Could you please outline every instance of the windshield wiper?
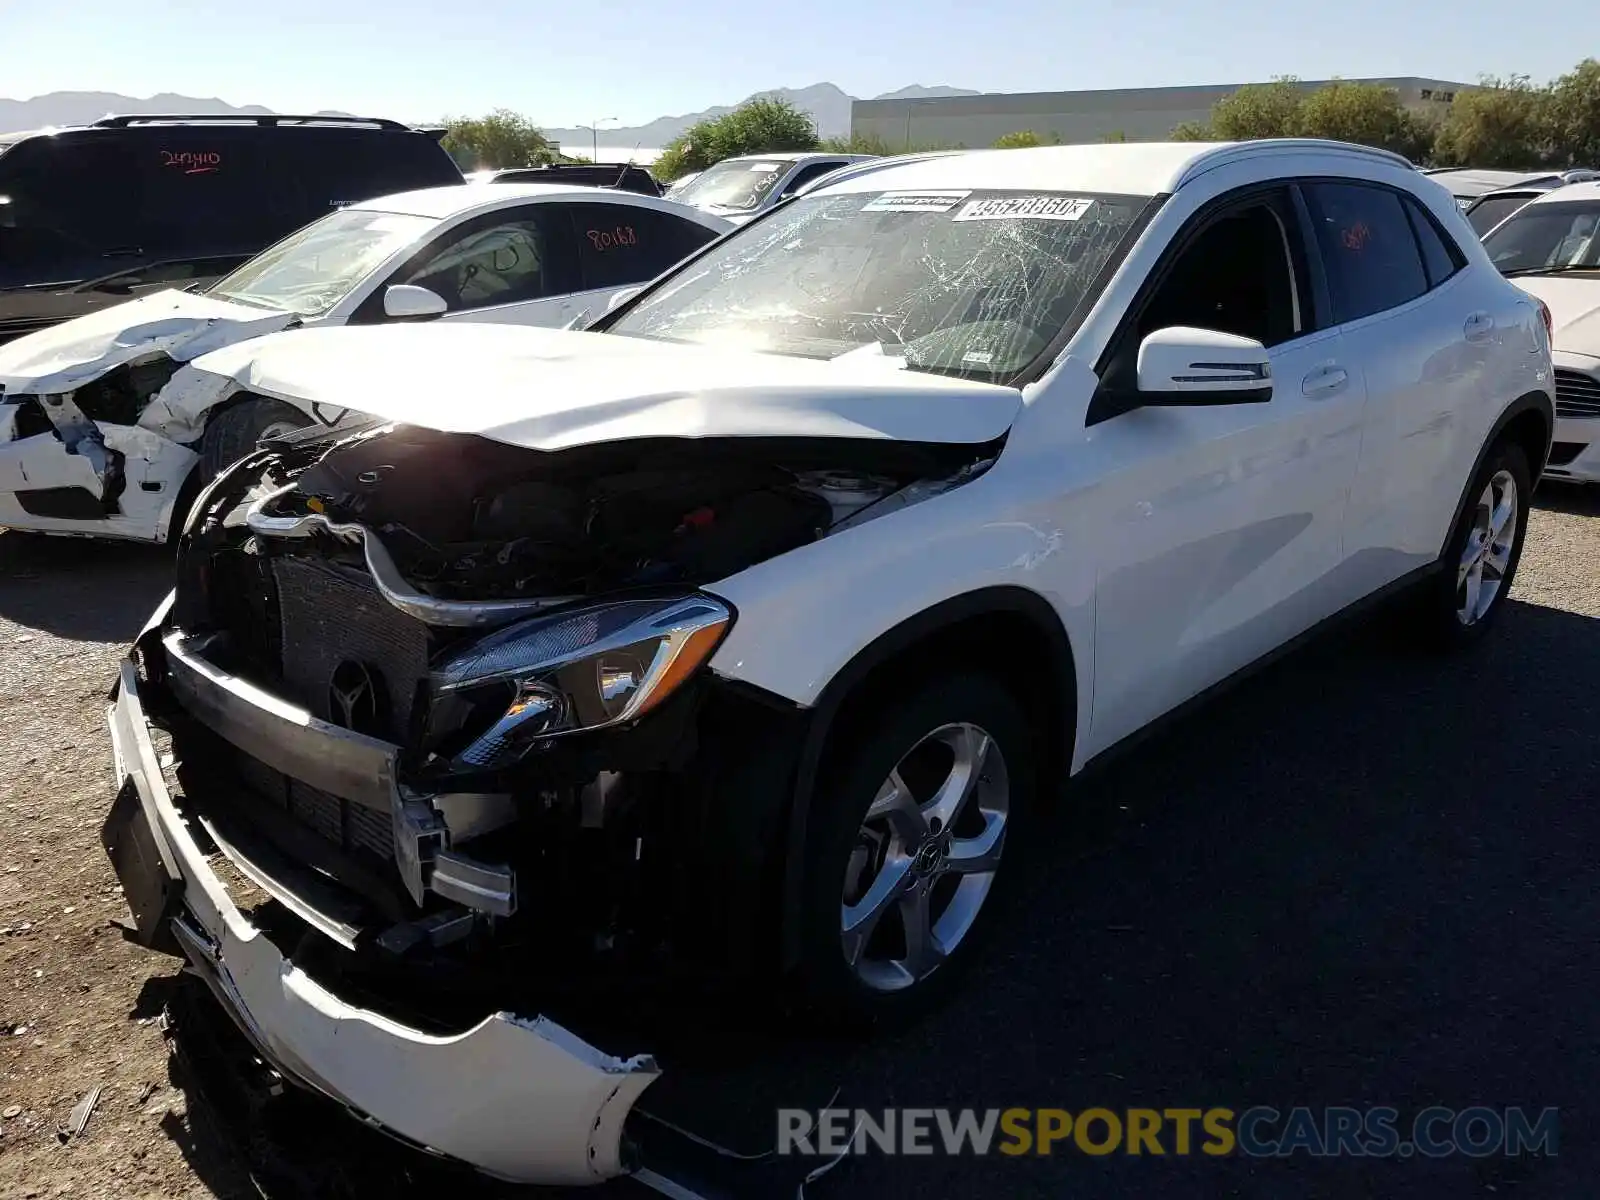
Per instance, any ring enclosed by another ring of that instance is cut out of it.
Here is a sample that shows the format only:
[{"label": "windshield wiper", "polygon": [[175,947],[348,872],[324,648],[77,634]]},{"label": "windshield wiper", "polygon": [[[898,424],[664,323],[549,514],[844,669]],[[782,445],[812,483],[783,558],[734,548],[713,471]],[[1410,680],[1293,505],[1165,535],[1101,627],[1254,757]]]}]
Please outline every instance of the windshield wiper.
[{"label": "windshield wiper", "polygon": [[1538,267],[1517,268],[1501,271],[1502,276],[1506,278],[1512,278],[1531,275],[1541,275],[1580,271],[1600,271],[1600,264],[1556,264]]},{"label": "windshield wiper", "polygon": [[[217,278],[244,260],[249,255],[234,255],[222,256],[208,255],[202,256],[162,260],[128,268],[74,285],[70,290],[76,292],[117,292],[130,290],[141,285],[142,276],[157,273],[168,267],[195,267],[202,281]],[[166,283],[176,286],[185,282],[181,279],[154,279],[150,283]],[[215,270],[198,270],[215,265]],[[186,289],[198,281],[190,281]]]}]

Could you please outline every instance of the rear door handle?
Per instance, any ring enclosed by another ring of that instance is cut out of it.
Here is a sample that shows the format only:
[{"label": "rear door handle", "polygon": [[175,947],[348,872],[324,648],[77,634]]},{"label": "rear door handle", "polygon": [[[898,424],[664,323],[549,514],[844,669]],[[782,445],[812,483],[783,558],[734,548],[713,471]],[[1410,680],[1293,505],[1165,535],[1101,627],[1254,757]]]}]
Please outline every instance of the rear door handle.
[{"label": "rear door handle", "polygon": [[1302,385],[1303,395],[1309,398],[1320,399],[1328,397],[1343,391],[1348,383],[1348,373],[1344,368],[1335,364],[1327,364],[1313,370],[1304,377]]},{"label": "rear door handle", "polygon": [[1495,327],[1495,319],[1491,313],[1481,311],[1475,313],[1468,317],[1464,325],[1464,334],[1468,340],[1478,340],[1487,336]]}]

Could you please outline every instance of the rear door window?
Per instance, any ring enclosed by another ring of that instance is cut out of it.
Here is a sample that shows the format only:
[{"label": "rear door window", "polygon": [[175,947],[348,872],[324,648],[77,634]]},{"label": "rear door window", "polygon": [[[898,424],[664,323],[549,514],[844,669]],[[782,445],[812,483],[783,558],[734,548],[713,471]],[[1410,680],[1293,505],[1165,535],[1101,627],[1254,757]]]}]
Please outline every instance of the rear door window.
[{"label": "rear door window", "polygon": [[567,206],[575,223],[584,290],[620,287],[652,279],[716,237],[717,233],[685,218],[646,207],[596,203],[580,203]]},{"label": "rear door window", "polygon": [[1318,183],[1303,185],[1317,243],[1326,267],[1336,323],[1343,324],[1403,305],[1427,292],[1429,285],[1423,260],[1400,196],[1384,188],[1344,183]]}]

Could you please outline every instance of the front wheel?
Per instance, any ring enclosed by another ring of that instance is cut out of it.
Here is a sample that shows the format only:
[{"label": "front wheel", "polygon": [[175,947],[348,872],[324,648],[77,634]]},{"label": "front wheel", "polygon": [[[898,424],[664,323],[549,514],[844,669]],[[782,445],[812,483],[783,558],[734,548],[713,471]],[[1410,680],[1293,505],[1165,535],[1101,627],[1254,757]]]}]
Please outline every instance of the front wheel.
[{"label": "front wheel", "polygon": [[1420,631],[1431,645],[1444,648],[1465,644],[1484,635],[1502,608],[1514,580],[1523,547],[1532,490],[1531,474],[1524,451],[1512,441],[1502,441],[1492,448],[1469,489],[1466,502],[1445,553],[1438,576],[1423,588],[1416,615]]},{"label": "front wheel", "polygon": [[995,680],[978,674],[946,677],[910,697],[861,732],[824,778],[811,816],[804,895],[802,961],[805,990],[819,1015],[851,1025],[908,1018],[945,989],[978,949],[1004,867],[1019,855],[1019,828],[1025,820],[1037,777],[1028,722],[1013,696]]},{"label": "front wheel", "polygon": [[198,468],[202,484],[209,482],[224,469],[249,453],[261,440],[284,435],[309,426],[312,422],[300,410],[279,401],[257,398],[243,400],[217,414],[208,422],[201,444]]}]

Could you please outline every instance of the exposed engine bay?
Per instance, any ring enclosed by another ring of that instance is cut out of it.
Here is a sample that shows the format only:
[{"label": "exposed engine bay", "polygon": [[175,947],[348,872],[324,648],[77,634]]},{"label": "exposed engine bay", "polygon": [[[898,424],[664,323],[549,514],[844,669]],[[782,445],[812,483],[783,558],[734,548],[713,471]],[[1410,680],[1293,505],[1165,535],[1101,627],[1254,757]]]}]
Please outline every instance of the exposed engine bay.
[{"label": "exposed engine bay", "polygon": [[473,437],[402,427],[350,435],[300,473],[291,466],[281,476],[295,483],[275,511],[315,511],[335,522],[356,522],[378,535],[406,578],[433,595],[477,600],[540,595],[583,596],[620,588],[715,580],[813,540],[920,480],[961,476],[974,457],[969,448],[914,447],[899,443],[769,443],[753,440],[614,443],[550,455]]},{"label": "exposed engine bay", "polygon": [[[498,1004],[530,955],[559,955],[566,981],[584,977],[572,964],[636,978],[640,966],[690,968],[694,979],[749,966],[750,932],[775,895],[774,860],[806,715],[777,698],[749,697],[699,670],[736,616],[699,587],[982,474],[996,446],[911,444],[889,440],[712,438],[606,443],[553,452],[357,418],[273,440],[221,475],[198,501],[179,549],[179,580],[168,645],[326,724],[289,726],[293,752],[234,734],[180,686],[169,712],[179,783],[228,857],[274,899],[254,919],[306,943],[300,950],[380,990],[375,1004],[421,1004],[446,1026]],[[323,761],[383,753],[394,751],[352,784],[323,770]],[[477,996],[466,1008],[432,1008],[440,989]],[[353,747],[336,744],[341,728],[368,739]]]}]

